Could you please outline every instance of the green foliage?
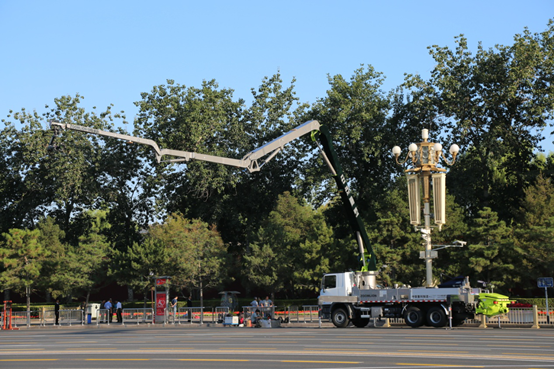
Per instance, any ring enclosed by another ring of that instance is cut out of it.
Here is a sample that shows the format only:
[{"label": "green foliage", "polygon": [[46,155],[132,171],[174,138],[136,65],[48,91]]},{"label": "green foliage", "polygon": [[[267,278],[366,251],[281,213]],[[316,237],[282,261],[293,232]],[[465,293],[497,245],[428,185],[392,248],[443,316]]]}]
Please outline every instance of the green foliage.
[{"label": "green foliage", "polygon": [[26,294],[27,306],[27,310],[29,310],[31,293],[35,283],[35,279],[39,277],[44,259],[48,256],[48,252],[39,242],[39,230],[34,230],[10,229],[8,233],[2,233],[3,240],[0,244],[0,282],[5,289],[13,290],[17,292]]},{"label": "green foliage", "polygon": [[10,229],[9,232],[2,234],[3,241],[0,244],[0,261],[2,268],[0,275],[0,281],[5,288],[12,289],[17,292],[24,293],[27,288],[33,286],[34,280],[39,277],[42,266],[42,262],[48,253],[39,242],[39,237],[40,233],[38,230]]},{"label": "green foliage", "polygon": [[197,219],[191,220],[185,218],[179,214],[172,214],[167,219],[164,224],[152,226],[146,239],[150,242],[146,247],[160,247],[164,251],[155,253],[156,258],[160,260],[162,256],[167,257],[157,269],[151,271],[156,275],[167,275],[172,276],[172,284],[184,288],[207,288],[219,286],[228,279],[226,266],[228,259],[227,250],[216,228],[210,227],[205,223]]},{"label": "green foliage", "polygon": [[509,289],[514,283],[519,281],[518,275],[514,273],[516,264],[519,258],[515,248],[512,236],[512,230],[506,226],[505,222],[499,219],[498,215],[489,208],[484,208],[479,214],[478,218],[474,219],[475,225],[471,229],[470,241],[468,247],[470,254],[469,262],[468,266],[474,282],[479,279],[492,284],[501,289]]},{"label": "green foliage", "polygon": [[[547,31],[539,34],[531,34],[527,29],[520,35],[514,36],[514,44],[510,46],[497,46],[493,49],[485,50],[480,44],[475,56],[469,51],[467,39],[462,36],[456,38],[457,46],[455,50],[435,45],[429,48],[436,65],[429,81],[424,82],[417,76],[408,76],[406,86],[412,89],[412,108],[427,111],[427,119],[433,119],[448,137],[448,141],[458,141],[464,153],[451,172],[454,181],[450,189],[460,203],[475,215],[480,208],[490,207],[507,221],[513,218],[518,208],[523,189],[529,185],[533,151],[539,144],[542,132],[554,115],[554,87],[550,81],[554,70],[552,43],[554,39],[554,22],[550,20]],[[469,186],[463,178],[473,178]]]},{"label": "green foliage", "polygon": [[248,279],[247,283],[264,288],[271,292],[284,292],[288,295],[294,295],[304,289],[314,291],[318,286],[322,274],[329,271],[329,262],[327,252],[332,245],[332,230],[327,225],[321,213],[299,203],[298,199],[286,192],[278,200],[276,207],[270,214],[263,226],[258,229],[251,244],[251,252],[244,256],[244,266]]},{"label": "green foliage", "polygon": [[92,289],[100,286],[104,283],[108,281],[106,270],[109,263],[109,257],[111,250],[111,246],[104,233],[110,226],[106,221],[106,212],[102,211],[89,211],[81,216],[85,218],[82,222],[87,222],[87,229],[79,238],[78,243],[67,247],[67,252],[63,260],[58,261],[56,273],[51,276],[52,286],[58,286],[59,290],[53,290],[51,294],[55,297],[71,295],[75,293],[83,291],[88,294]]},{"label": "green foliage", "polygon": [[47,217],[40,220],[37,226],[39,233],[39,242],[43,245],[48,254],[43,263],[40,276],[37,280],[38,286],[44,291],[50,294],[60,295],[63,289],[65,281],[59,280],[56,276],[62,266],[67,262],[68,252],[68,245],[63,242],[65,234],[55,222],[54,217]]},{"label": "green foliage", "polygon": [[424,279],[425,273],[422,263],[415,262],[419,257],[419,252],[421,248],[420,236],[418,232],[414,232],[409,220],[406,185],[405,180],[398,181],[397,186],[389,191],[383,196],[383,200],[377,204],[375,211],[379,220],[374,224],[370,225],[370,237],[373,241],[373,246],[378,257],[378,266],[380,271],[378,283],[388,287],[398,284],[420,285],[420,281]]},{"label": "green foliage", "polygon": [[[554,93],[551,78],[554,73],[554,22],[550,21],[544,33],[532,34],[527,30],[514,37],[513,45],[484,49],[481,45],[473,55],[464,36],[458,36],[456,48],[432,46],[429,51],[436,65],[427,81],[418,76],[408,76],[402,87],[386,95],[381,89],[384,76],[369,65],[356,69],[349,80],[337,75],[328,77],[329,91],[310,108],[295,96],[295,80],[285,87],[279,73],[263,79],[253,91],[251,106],[233,96],[233,89],[221,89],[214,80],[204,81],[200,87],[187,87],[170,80],[142,95],[133,135],[155,140],[163,147],[238,159],[307,120],[316,119],[329,128],[350,188],[354,194],[378,258],[380,283],[421,285],[425,272],[420,256],[422,236],[409,225],[406,187],[401,166],[394,165],[389,148],[420,141],[421,128],[428,128],[433,139],[446,146],[456,141],[463,150],[448,174],[447,221],[440,232],[433,230],[433,244],[448,244],[457,239],[469,242],[465,248],[442,249],[434,263],[435,280],[463,274],[493,283],[503,289],[520,287],[531,290],[537,277],[552,275],[554,222],[553,197],[554,155],[535,154],[544,131],[554,116]],[[113,114],[110,107],[99,113],[86,111],[80,106],[83,95],[55,98],[54,107],[41,116],[24,110],[9,114],[0,133],[0,187],[1,280],[4,286],[20,293],[28,287],[57,296],[89,293],[113,279],[124,285],[145,291],[152,284],[151,275],[172,275],[179,289],[216,286],[236,277],[248,288],[263,288],[292,295],[315,290],[324,271],[344,271],[358,267],[357,246],[330,175],[309,136],[291,142],[258,173],[201,161],[178,164],[156,163],[150,149],[118,140],[67,130],[53,141],[51,131],[45,129],[50,120],[114,131],[114,119],[125,121],[122,114]],[[164,224],[151,226],[168,217]],[[47,150],[51,142],[57,149]]]},{"label": "green foliage", "polygon": [[552,266],[554,263],[554,187],[552,180],[539,176],[535,184],[529,187],[525,191],[525,197],[522,202],[522,206],[520,210],[522,222],[515,227],[515,241],[517,248],[522,255],[520,272],[530,282],[524,287],[531,287],[538,277],[552,276]]},{"label": "green foliage", "polygon": [[[319,100],[304,116],[308,119],[315,119],[327,127],[332,134],[336,152],[352,190],[357,194],[357,203],[360,208],[369,213],[365,218],[374,219],[374,215],[371,211],[375,200],[389,185],[389,179],[395,169],[390,160],[390,143],[395,141],[395,132],[391,128],[386,118],[390,109],[389,99],[380,89],[383,82],[382,74],[375,71],[372,66],[361,66],[347,82],[341,75],[328,76],[330,88],[327,92],[327,96]],[[323,187],[324,179],[329,179],[328,169],[320,157],[316,156],[309,165],[312,170],[309,179],[314,189],[321,191],[316,198],[316,204],[320,205],[329,199],[330,195],[336,193],[332,181]]]}]

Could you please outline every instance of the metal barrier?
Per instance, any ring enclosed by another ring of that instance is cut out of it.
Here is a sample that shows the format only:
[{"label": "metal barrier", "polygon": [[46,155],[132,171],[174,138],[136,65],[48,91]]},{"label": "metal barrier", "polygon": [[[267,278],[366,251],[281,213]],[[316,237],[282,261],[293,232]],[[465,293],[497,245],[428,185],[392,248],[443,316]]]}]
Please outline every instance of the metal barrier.
[{"label": "metal barrier", "polygon": [[[195,323],[198,324],[202,324],[206,322],[210,322],[213,321],[213,312],[211,309],[207,309],[204,307],[191,307],[186,309],[191,312],[190,313],[190,322],[187,317],[187,322],[191,324]],[[210,319],[205,319],[208,318]]]},{"label": "metal barrier", "polygon": [[297,305],[287,306],[285,313],[285,321],[289,322],[290,323],[299,323],[300,321],[300,311],[298,306]]},{"label": "metal barrier", "polygon": [[126,308],[122,310],[122,325],[129,324],[153,324],[153,319],[154,313],[152,308]]},{"label": "metal barrier", "polygon": [[292,305],[285,308],[283,312],[284,317],[283,321],[290,323],[311,323],[319,321],[319,305],[302,305],[301,309],[296,305]]},{"label": "metal barrier", "polygon": [[212,323],[219,324],[223,324],[225,320],[225,318],[229,313],[229,307],[219,306],[215,308],[215,314],[212,315]]},{"label": "metal barrier", "polygon": [[113,321],[113,313],[112,309],[98,309],[97,317],[96,321],[96,325],[98,325],[101,323],[111,324]]},{"label": "metal barrier", "polygon": [[[67,325],[71,326],[77,324],[84,325],[85,321],[85,315],[83,310],[79,309],[64,309],[59,311],[59,325]],[[55,325],[56,321],[56,317],[55,310],[43,310],[39,317],[37,319],[39,325],[45,326],[50,324]]]},{"label": "metal barrier", "polygon": [[[243,314],[245,325],[248,326],[247,321],[251,321],[252,314],[257,310],[259,310],[258,319],[267,318],[276,319],[276,312],[277,306],[266,307],[243,306]],[[281,312],[286,315],[286,309]]]},{"label": "metal barrier", "polygon": [[303,305],[302,308],[302,314],[304,323],[306,323],[310,322],[310,323],[319,321],[319,306],[317,305]]},{"label": "metal barrier", "polygon": [[11,322],[13,327],[24,326],[30,327],[31,323],[30,311],[12,311]]},{"label": "metal barrier", "polygon": [[[552,319],[551,318],[549,323],[546,314],[546,309],[539,309],[535,306],[531,308],[510,308],[508,314],[496,316],[486,318],[486,323],[491,325],[495,324],[504,325],[521,325],[532,324],[535,326],[554,326]],[[554,315],[551,311],[551,316]]]},{"label": "metal barrier", "polygon": [[554,311],[553,311],[549,309],[548,314],[549,312],[550,319],[547,319],[547,312],[546,308],[542,309],[543,308],[539,309],[538,310],[538,324],[543,325],[554,326]]},{"label": "metal barrier", "polygon": [[188,323],[192,323],[191,319],[192,313],[191,308],[187,307],[180,307],[182,308],[178,308],[177,315],[174,319],[174,325],[176,321],[178,323],[176,324]]}]

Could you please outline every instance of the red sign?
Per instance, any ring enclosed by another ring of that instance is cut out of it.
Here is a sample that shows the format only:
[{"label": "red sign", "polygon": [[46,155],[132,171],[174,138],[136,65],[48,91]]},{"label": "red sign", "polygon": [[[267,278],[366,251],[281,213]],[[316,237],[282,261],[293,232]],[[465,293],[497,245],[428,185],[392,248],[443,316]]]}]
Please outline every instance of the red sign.
[{"label": "red sign", "polygon": [[157,316],[161,316],[165,315],[165,311],[167,306],[167,294],[164,292],[159,292],[161,293],[156,293],[156,314]]},{"label": "red sign", "polygon": [[165,285],[167,283],[167,279],[165,278],[159,278],[161,279],[156,279],[156,285]]}]

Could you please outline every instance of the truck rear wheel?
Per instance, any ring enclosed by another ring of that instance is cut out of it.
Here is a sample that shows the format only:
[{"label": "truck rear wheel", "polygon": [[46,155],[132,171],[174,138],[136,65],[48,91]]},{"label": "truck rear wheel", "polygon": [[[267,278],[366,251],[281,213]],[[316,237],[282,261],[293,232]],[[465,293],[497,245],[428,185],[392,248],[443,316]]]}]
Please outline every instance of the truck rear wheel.
[{"label": "truck rear wheel", "polygon": [[332,314],[332,323],[338,328],[344,328],[348,326],[349,322],[348,314],[346,312],[343,308],[339,308],[335,310],[334,310]]},{"label": "truck rear wheel", "polygon": [[446,315],[443,308],[436,306],[430,308],[427,313],[427,324],[433,327],[444,327],[446,324],[447,320]]},{"label": "truck rear wheel", "polygon": [[404,319],[407,325],[413,328],[415,328],[419,327],[423,324],[424,316],[423,312],[417,307],[413,306],[409,306],[411,307],[408,307],[404,315]]}]

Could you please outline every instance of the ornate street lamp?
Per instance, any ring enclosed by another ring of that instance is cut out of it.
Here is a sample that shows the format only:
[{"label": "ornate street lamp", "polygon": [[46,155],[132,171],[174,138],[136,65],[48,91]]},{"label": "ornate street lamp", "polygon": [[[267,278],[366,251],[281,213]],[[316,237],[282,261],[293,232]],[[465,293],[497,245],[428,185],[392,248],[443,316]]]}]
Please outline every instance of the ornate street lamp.
[{"label": "ornate street lamp", "polygon": [[[458,145],[453,144],[449,151],[452,157],[451,162],[443,155],[441,143],[428,142],[428,129],[422,129],[422,142],[409,144],[408,153],[403,161],[399,161],[401,150],[399,146],[394,146],[392,151],[398,165],[402,165],[410,160],[411,167],[405,170],[407,178],[409,203],[410,221],[416,230],[420,230],[425,241],[425,251],[421,253],[421,258],[425,259],[426,269],[426,287],[432,287],[432,259],[437,257],[437,252],[432,250],[431,239],[431,218],[430,203],[431,185],[433,190],[434,222],[439,230],[445,222],[445,176],[446,169],[437,166],[441,158],[449,165],[453,165],[459,150]],[[423,210],[424,224],[421,226],[421,185],[423,190]]]}]

